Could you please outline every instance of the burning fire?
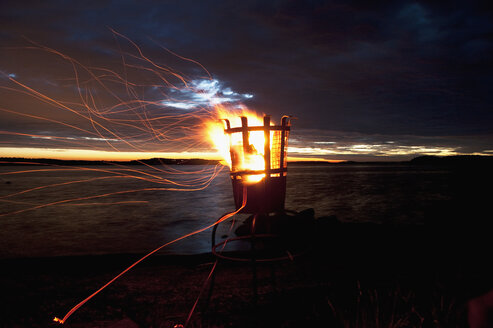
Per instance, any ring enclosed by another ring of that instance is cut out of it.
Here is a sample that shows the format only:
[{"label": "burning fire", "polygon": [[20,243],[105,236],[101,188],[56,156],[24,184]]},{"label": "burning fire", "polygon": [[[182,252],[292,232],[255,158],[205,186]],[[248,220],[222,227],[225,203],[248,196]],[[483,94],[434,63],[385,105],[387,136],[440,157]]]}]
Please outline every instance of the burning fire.
[{"label": "burning fire", "polygon": [[[247,118],[249,126],[263,126],[263,118],[254,112],[245,108],[238,110],[230,110],[223,106],[219,105],[215,107],[217,115],[217,120],[206,121],[206,129],[209,140],[222,157],[222,163],[227,164],[230,168],[239,171],[254,171],[265,170],[264,150],[265,140],[263,131],[249,131],[249,139],[248,152],[243,152],[243,141],[241,133],[234,133],[229,135],[224,132],[225,124],[221,120],[229,120],[232,128],[237,127],[241,127],[241,118],[242,116]],[[248,174],[246,177],[246,182],[251,183],[255,183],[261,181],[265,176],[265,174]],[[234,156],[239,160],[233,165],[231,158],[231,152],[234,152]]]}]

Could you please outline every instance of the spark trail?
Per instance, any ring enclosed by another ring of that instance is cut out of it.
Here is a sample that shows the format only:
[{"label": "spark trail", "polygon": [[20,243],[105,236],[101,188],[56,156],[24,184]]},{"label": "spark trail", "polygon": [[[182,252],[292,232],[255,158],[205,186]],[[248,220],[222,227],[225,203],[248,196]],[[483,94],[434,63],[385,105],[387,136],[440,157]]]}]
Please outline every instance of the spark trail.
[{"label": "spark trail", "polygon": [[[149,164],[141,159],[180,153],[187,157],[208,153],[209,158],[219,159],[220,155],[211,149],[207,127],[218,120],[228,111],[243,112],[248,111],[241,103],[244,95],[238,94],[226,97],[219,88],[220,82],[214,79],[204,66],[195,60],[182,56],[162,46],[167,55],[178,61],[187,73],[170,67],[153,59],[132,40],[116,31],[111,30],[118,45],[117,53],[121,59],[121,69],[87,65],[67,54],[29,40],[29,46],[18,48],[5,48],[1,51],[23,51],[35,53],[46,62],[43,66],[56,68],[56,72],[46,71],[46,76],[24,76],[20,74],[10,74],[0,71],[0,118],[6,122],[22,122],[26,124],[4,124],[0,130],[0,155],[10,149],[18,151],[27,150],[21,157],[40,158],[34,153],[29,153],[27,149],[52,150],[58,155],[65,153],[89,159],[93,150],[118,159],[105,162],[105,167],[88,167],[80,165],[67,165],[30,161],[0,161],[0,164],[17,165],[4,172],[0,172],[0,177],[28,176],[33,173],[82,172],[93,172],[102,176],[87,178],[73,178],[69,176],[67,181],[45,184],[0,194],[0,203],[18,206],[0,211],[0,217],[12,216],[60,205],[68,206],[134,204],[145,202],[132,200],[94,201],[111,197],[153,191],[196,191],[206,189],[225,167],[219,164],[211,167],[190,170],[171,166],[164,163]],[[201,228],[161,245],[134,263],[75,306],[62,318],[54,317],[55,322],[64,323],[74,312],[116,280],[148,257],[170,245],[206,230],[230,218],[240,211],[246,205],[246,195],[241,209],[226,214],[214,223]],[[75,187],[100,181],[110,181],[114,179],[122,181],[119,191],[82,194],[82,187],[76,198],[63,195],[61,199],[47,200],[43,192],[60,187]],[[153,185],[145,188],[132,188],[129,182],[139,180]],[[38,198],[38,202],[25,202],[17,199],[27,195]],[[135,159],[140,165],[130,167],[119,160]],[[28,169],[18,167],[30,165]]]},{"label": "spark trail", "polygon": [[[150,156],[161,157],[175,153],[193,154],[198,150],[214,155],[203,135],[202,126],[205,120],[215,116],[215,111],[207,99],[197,99],[196,96],[205,92],[198,82],[178,70],[169,67],[152,59],[134,42],[120,33],[111,29],[119,46],[122,65],[121,72],[114,68],[88,66],[67,54],[29,40],[30,45],[22,48],[2,48],[3,51],[25,51],[34,52],[47,60],[46,67],[53,62],[57,70],[67,67],[68,71],[57,71],[57,79],[49,83],[57,86],[49,88],[39,80],[49,80],[44,77],[31,77],[0,72],[0,98],[4,99],[0,105],[0,114],[11,120],[27,121],[40,126],[52,126],[57,132],[48,133],[44,131],[1,129],[0,134],[5,139],[0,145],[10,146],[20,153],[18,144],[29,145],[31,149],[61,149],[67,152],[78,151],[74,156],[91,154],[92,150],[102,151],[107,156],[132,156],[136,159]],[[219,169],[182,170],[165,165],[152,165],[139,161],[145,167],[155,172],[154,175],[140,168],[132,170],[125,168],[126,173],[112,174],[123,180],[145,180],[151,183],[163,185],[161,189],[151,190],[170,190],[193,191],[206,188],[217,175]],[[197,66],[202,73],[201,81],[213,81],[211,74],[198,62],[161,47],[169,55],[194,67],[184,67],[193,71]],[[4,198],[63,185],[89,183],[94,180],[87,179],[34,187],[8,195],[0,195]],[[38,207],[0,213],[1,216],[21,213],[30,210],[71,202],[76,199],[64,199],[43,204]],[[94,199],[108,195],[81,195],[80,199]],[[20,170],[1,173],[3,175],[28,173]],[[179,105],[186,103],[194,108],[182,110]],[[0,147],[0,155],[10,148]],[[109,162],[116,167],[122,167],[118,162]],[[121,191],[131,193],[147,189]],[[23,157],[31,157],[31,153],[25,153]],[[44,165],[30,161],[30,165]],[[78,167],[66,169],[87,170]],[[46,76],[55,75],[48,70]]]},{"label": "spark trail", "polygon": [[172,244],[189,237],[199,233],[205,231],[226,220],[230,218],[242,210],[245,206],[247,201],[246,188],[244,188],[243,193],[244,193],[243,202],[242,206],[238,210],[225,214],[214,223],[199,229],[175,239],[169,242],[164,244],[150,252],[131,265],[105,284],[100,288],[75,306],[61,319],[57,317],[54,318],[53,321],[63,324],[70,316],[88,301],[123,275],[127,272],[150,256],[154,254],[164,248]]}]

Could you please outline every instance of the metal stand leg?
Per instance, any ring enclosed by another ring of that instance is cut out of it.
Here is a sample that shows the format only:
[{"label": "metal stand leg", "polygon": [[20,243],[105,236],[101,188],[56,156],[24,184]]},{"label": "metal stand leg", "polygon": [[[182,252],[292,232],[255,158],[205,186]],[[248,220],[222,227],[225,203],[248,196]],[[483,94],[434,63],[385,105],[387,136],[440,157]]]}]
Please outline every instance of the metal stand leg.
[{"label": "metal stand leg", "polygon": [[253,300],[254,305],[258,304],[257,303],[258,296],[257,287],[257,271],[256,260],[255,239],[255,227],[257,216],[257,214],[255,214],[252,220],[251,235],[251,255],[252,277]]},{"label": "metal stand leg", "polygon": [[[276,236],[264,233],[257,234],[256,229],[256,223],[260,224],[260,214],[255,214],[249,218],[251,218],[250,234],[228,239],[217,244],[215,239],[218,225],[214,225],[212,232],[212,252],[219,262],[222,260],[237,262],[250,263],[252,275],[252,303],[256,307],[259,299],[258,284],[258,276],[259,272],[258,263],[273,262],[290,259],[291,256],[265,258],[259,253],[264,250],[265,245],[261,247],[259,243]],[[221,254],[227,242],[240,241],[238,240],[250,241],[250,252],[237,257]],[[206,310],[209,308],[215,286],[215,282],[217,270],[215,270],[210,277],[209,289],[205,305]],[[276,273],[275,263],[271,263],[270,270],[270,278],[273,291],[277,292]],[[222,247],[220,251],[215,250],[219,247]]]}]

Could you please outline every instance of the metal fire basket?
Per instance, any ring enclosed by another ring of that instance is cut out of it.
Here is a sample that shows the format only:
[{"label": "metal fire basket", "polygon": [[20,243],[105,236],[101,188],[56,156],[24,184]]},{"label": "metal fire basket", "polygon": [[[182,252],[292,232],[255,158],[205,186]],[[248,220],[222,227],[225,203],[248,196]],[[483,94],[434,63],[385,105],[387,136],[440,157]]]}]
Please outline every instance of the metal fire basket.
[{"label": "metal fire basket", "polygon": [[[248,121],[246,117],[241,117],[241,127],[237,127],[231,128],[229,120],[225,120],[226,126],[225,133],[229,135],[230,141],[233,134],[241,133],[242,144],[238,146],[230,146],[231,162],[232,162],[230,176],[232,180],[233,192],[237,211],[243,205],[243,196],[247,197],[246,205],[241,211],[241,213],[264,214],[284,211],[286,188],[287,162],[287,152],[288,138],[290,130],[290,116],[283,116],[281,120],[281,125],[270,125],[271,119],[269,115],[265,115],[263,119],[263,126],[248,126]],[[264,156],[265,169],[261,170],[245,170],[239,165],[245,161],[246,157],[256,151],[249,141],[250,133],[254,131],[263,131],[264,135]],[[248,182],[248,177],[261,175],[264,177],[259,181],[254,183]]]},{"label": "metal fire basket", "polygon": [[[253,214],[249,234],[227,239],[217,244],[215,240],[216,233],[219,222],[214,227],[212,233],[212,252],[218,259],[250,263],[252,270],[253,303],[257,303],[257,262],[271,263],[288,259],[292,259],[293,255],[288,251],[284,254],[282,244],[277,246],[278,236],[270,232],[257,233],[255,227],[256,220],[261,217],[268,218],[270,213],[283,213],[285,201],[287,168],[287,150],[290,127],[290,116],[283,116],[280,125],[271,125],[271,119],[269,115],[264,115],[262,126],[248,126],[248,121],[246,117],[241,117],[241,127],[231,128],[229,120],[225,119],[226,127],[224,131],[229,137],[230,143],[231,167],[230,175],[232,182],[236,210],[243,209],[239,212]],[[250,241],[250,250],[247,254],[240,252],[236,254],[224,253],[224,248],[228,242]],[[247,162],[247,157],[252,155],[262,155],[264,165],[262,170],[245,169],[243,164]],[[251,133],[263,133],[264,149],[263,156],[250,142]],[[216,269],[211,276],[209,290],[206,305],[206,309],[210,302],[215,283]],[[272,266],[271,271],[271,277],[274,285],[275,272]],[[252,181],[251,177],[259,178]],[[235,144],[231,143],[235,139]]]}]

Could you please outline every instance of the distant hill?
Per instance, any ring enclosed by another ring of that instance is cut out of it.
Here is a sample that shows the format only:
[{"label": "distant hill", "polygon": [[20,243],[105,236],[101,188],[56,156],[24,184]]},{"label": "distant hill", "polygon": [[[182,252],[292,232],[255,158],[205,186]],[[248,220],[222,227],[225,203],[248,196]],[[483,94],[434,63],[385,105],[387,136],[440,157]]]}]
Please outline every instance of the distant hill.
[{"label": "distant hill", "polygon": [[[156,166],[157,165],[215,165],[220,162],[217,160],[209,160],[196,158],[188,159],[157,158],[127,161],[108,161],[70,160],[46,159],[14,158],[0,158],[0,165],[32,165],[41,164],[54,165],[77,166],[104,165],[110,165],[114,164],[123,165],[140,165],[144,164]],[[493,156],[467,155],[459,155],[457,156],[420,156],[408,161],[349,161],[336,163],[316,161],[303,161],[289,162],[289,166],[304,165],[359,165],[363,164],[374,165],[392,165],[401,164],[424,165],[469,166],[482,166],[493,165]]]},{"label": "distant hill", "polygon": [[157,158],[150,159],[129,161],[128,164],[133,165],[140,165],[143,163],[150,165],[158,165],[162,164],[169,165],[214,165],[219,164],[219,160],[210,160],[194,158],[190,159],[177,159]]},{"label": "distant hill", "polygon": [[399,164],[406,165],[410,164],[415,165],[435,165],[458,166],[481,165],[479,166],[493,165],[493,156],[469,155],[439,156],[433,156],[428,155],[424,156],[420,156],[408,161],[351,161],[335,162],[307,161],[303,161],[289,162],[289,165],[355,165],[394,165]]},{"label": "distant hill", "polygon": [[0,158],[0,165],[29,165],[44,164],[53,165],[76,166],[105,165],[110,165],[114,164],[123,165],[140,165],[144,164],[151,165],[215,165],[220,162],[216,160],[196,159],[179,159],[157,158],[127,161],[101,161],[97,160],[93,161],[85,160],[69,160],[47,159],[12,158]]}]

